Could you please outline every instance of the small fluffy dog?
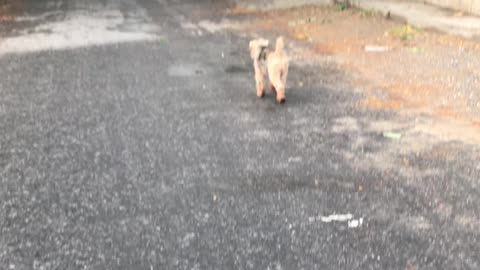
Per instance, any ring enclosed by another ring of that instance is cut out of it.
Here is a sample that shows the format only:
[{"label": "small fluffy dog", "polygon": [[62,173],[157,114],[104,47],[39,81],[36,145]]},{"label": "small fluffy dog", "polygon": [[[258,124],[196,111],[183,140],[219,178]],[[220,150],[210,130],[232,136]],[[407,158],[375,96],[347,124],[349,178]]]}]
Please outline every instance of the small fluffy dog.
[{"label": "small fluffy dog", "polygon": [[268,75],[272,92],[276,93],[276,100],[280,103],[284,103],[286,99],[285,94],[285,87],[288,73],[289,59],[285,51],[283,37],[278,37],[276,41],[275,51],[271,51],[268,47],[269,45],[269,41],[264,39],[257,39],[250,41],[249,45],[251,58],[252,58],[255,71],[255,76],[257,95],[259,97],[263,97],[265,93],[264,92],[265,82],[264,80],[266,75]]}]

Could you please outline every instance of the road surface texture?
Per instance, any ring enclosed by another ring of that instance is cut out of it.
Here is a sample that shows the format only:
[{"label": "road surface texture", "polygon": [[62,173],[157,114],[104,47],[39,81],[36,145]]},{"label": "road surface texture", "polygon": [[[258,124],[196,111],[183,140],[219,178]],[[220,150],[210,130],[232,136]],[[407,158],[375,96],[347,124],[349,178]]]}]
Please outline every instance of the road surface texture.
[{"label": "road surface texture", "polygon": [[223,29],[220,23],[228,6],[221,1],[173,0],[25,1],[13,8],[16,14],[2,17],[0,48],[0,269],[99,269],[403,269],[480,269],[480,184],[479,147],[450,137],[441,141],[426,131],[438,126],[427,116],[415,116],[357,106],[364,93],[355,90],[349,78],[353,76],[331,61],[320,61],[314,66],[292,61],[286,105],[276,105],[271,94],[260,100],[255,95],[252,67],[247,49],[249,37]]}]

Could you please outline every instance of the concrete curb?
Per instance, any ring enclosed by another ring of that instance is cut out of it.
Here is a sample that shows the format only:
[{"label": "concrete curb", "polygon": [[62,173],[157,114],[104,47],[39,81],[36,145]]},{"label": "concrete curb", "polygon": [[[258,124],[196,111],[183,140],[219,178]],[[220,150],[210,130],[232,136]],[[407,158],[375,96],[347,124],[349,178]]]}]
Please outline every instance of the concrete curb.
[{"label": "concrete curb", "polygon": [[[423,1],[415,0],[350,0],[351,5],[357,8],[379,12],[385,15],[389,14],[392,18],[398,18],[406,22],[411,25],[419,28],[436,30],[442,32],[460,36],[467,38],[471,38],[480,36],[480,17],[469,15],[459,14],[454,11],[424,3]],[[297,7],[307,5],[315,5],[324,6],[331,5],[336,1],[332,0],[299,0],[295,1],[287,0],[264,0],[260,1],[246,0],[241,1],[236,1],[238,6],[249,9],[264,10],[281,9]],[[338,0],[335,2],[341,2],[344,0]]]},{"label": "concrete curb", "polygon": [[480,35],[480,17],[468,15],[457,16],[456,12],[417,1],[371,0],[353,0],[352,3],[357,8],[379,12],[385,15],[389,14],[394,17],[400,18],[404,20],[409,24],[416,27],[426,29],[432,29],[443,32],[468,38],[472,38]]},{"label": "concrete curb", "polygon": [[334,0],[275,0],[241,0],[235,1],[238,6],[249,9],[256,10],[260,10],[264,11],[276,9],[284,9],[298,7],[308,5],[316,5],[325,6],[333,4]]}]

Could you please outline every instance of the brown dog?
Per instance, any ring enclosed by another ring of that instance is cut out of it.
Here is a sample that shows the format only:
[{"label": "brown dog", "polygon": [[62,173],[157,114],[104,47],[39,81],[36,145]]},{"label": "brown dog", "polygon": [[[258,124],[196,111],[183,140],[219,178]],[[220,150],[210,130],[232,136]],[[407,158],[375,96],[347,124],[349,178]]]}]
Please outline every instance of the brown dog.
[{"label": "brown dog", "polygon": [[278,37],[276,41],[276,46],[274,51],[270,51],[268,47],[270,41],[263,39],[258,39],[252,40],[249,44],[250,50],[250,54],[252,58],[255,71],[255,76],[257,96],[262,97],[264,96],[264,90],[265,84],[264,80],[266,75],[268,75],[272,92],[276,93],[276,100],[280,103],[284,103],[286,99],[285,92],[286,81],[288,75],[289,59],[285,51],[283,37]]}]

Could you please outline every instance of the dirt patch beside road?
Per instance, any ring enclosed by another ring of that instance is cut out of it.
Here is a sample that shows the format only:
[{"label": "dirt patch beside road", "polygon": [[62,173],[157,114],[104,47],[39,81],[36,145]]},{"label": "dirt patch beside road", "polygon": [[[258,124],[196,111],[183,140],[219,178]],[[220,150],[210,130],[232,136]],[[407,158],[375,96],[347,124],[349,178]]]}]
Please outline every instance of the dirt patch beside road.
[{"label": "dirt patch beside road", "polygon": [[441,119],[447,119],[449,123],[458,123],[471,129],[473,133],[480,131],[478,124],[480,119],[480,94],[476,89],[480,89],[480,75],[478,71],[480,64],[480,43],[449,35],[420,30],[386,18],[376,13],[353,9],[341,10],[329,7],[305,6],[307,7],[260,12],[239,8],[227,11],[231,17],[248,18],[245,22],[245,30],[251,33],[262,33],[285,34],[302,46],[303,50],[296,50],[293,58],[297,60],[323,61],[327,58],[337,63],[350,74],[352,83],[366,95],[360,105],[372,109],[393,110],[397,112],[413,112],[425,114]]},{"label": "dirt patch beside road", "polygon": [[0,23],[2,23],[9,22],[14,20],[15,16],[14,17],[15,8],[12,4],[5,1],[0,1]]}]

